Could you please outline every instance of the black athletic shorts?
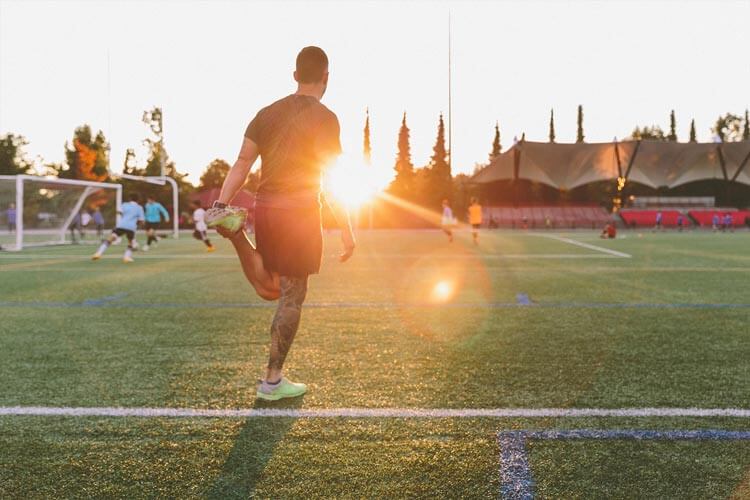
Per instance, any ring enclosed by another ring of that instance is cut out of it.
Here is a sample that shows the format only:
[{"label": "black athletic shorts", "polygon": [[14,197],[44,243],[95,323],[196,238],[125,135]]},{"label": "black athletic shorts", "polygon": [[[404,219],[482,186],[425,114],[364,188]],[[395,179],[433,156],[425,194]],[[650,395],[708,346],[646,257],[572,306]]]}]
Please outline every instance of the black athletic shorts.
[{"label": "black athletic shorts", "polygon": [[135,232],[131,230],[120,228],[116,228],[112,231],[115,235],[120,236],[125,235],[129,242],[133,240],[135,236]]},{"label": "black athletic shorts", "polygon": [[472,228],[475,230],[481,229],[480,228],[481,224],[472,224]]},{"label": "black athletic shorts", "polygon": [[147,221],[143,223],[146,230],[153,229],[155,230],[159,228],[160,223],[158,222],[149,222]]},{"label": "black athletic shorts", "polygon": [[320,207],[316,206],[309,208],[273,208],[256,206],[255,211],[255,232],[257,248],[263,258],[264,266],[266,270],[277,273],[282,276],[295,277],[303,277],[320,272],[323,245],[322,240],[321,217]]}]

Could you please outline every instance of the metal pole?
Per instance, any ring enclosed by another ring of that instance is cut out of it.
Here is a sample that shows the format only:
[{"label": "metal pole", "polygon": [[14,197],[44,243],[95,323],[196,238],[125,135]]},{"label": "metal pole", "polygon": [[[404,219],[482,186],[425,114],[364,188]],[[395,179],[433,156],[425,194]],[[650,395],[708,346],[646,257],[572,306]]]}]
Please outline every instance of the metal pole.
[{"label": "metal pole", "polygon": [[16,250],[22,250],[23,246],[23,211],[24,189],[23,178],[20,174],[16,179]]},{"label": "metal pole", "polygon": [[449,171],[452,176],[452,158],[453,154],[452,143],[452,78],[451,55],[451,14],[449,9],[448,18],[448,154],[448,161]]},{"label": "metal pole", "polygon": [[120,218],[120,213],[122,205],[122,184],[118,184],[116,190],[116,197],[115,204],[116,202],[115,213],[116,218],[115,225],[116,227],[119,226]]},{"label": "metal pole", "polygon": [[176,181],[170,177],[166,176],[162,178],[170,183],[172,187],[173,195],[173,237],[178,240],[179,237],[179,195],[178,186]]}]

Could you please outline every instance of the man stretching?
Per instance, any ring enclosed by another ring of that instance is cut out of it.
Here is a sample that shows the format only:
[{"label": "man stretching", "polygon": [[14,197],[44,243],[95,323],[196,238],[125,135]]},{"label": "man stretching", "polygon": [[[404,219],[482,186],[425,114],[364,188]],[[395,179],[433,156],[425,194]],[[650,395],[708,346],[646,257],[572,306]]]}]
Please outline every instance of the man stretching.
[{"label": "man stretching", "polygon": [[[321,175],[324,168],[340,154],[339,125],[336,115],[320,102],[328,83],[328,57],[319,47],[305,47],[297,56],[294,78],[298,84],[297,91],[260,110],[247,127],[239,156],[224,182],[220,196],[206,215],[206,223],[233,243],[245,275],[262,299],[280,301],[271,326],[270,355],[265,378],[259,382],[256,395],[259,399],[274,400],[303,395],[307,389],[305,384],[291,382],[283,376],[282,367],[299,326],[302,305],[306,295],[309,275],[318,273],[322,256],[322,238],[320,204]],[[256,250],[244,231],[245,209],[227,206],[244,184],[253,164],[259,155],[262,161],[260,184],[256,195],[255,220]],[[345,261],[352,255],[355,244],[347,213],[328,196],[328,201],[341,227],[344,251],[339,260]]]}]

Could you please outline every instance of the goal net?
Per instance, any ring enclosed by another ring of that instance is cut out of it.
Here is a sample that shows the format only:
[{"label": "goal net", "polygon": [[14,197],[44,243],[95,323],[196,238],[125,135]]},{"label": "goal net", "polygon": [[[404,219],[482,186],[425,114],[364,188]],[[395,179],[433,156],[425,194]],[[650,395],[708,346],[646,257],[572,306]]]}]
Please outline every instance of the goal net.
[{"label": "goal net", "polygon": [[51,178],[27,175],[0,176],[0,245],[3,250],[19,250],[31,246],[96,243],[106,234],[105,230],[114,228],[121,201],[122,186],[118,184]]}]

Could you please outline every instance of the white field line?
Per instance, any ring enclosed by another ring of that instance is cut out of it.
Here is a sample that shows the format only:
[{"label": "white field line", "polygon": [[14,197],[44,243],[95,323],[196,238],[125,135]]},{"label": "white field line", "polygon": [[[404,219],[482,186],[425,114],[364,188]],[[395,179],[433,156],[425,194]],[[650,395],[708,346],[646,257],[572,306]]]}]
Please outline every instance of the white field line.
[{"label": "white field line", "polygon": [[623,258],[630,258],[633,257],[629,254],[590,244],[559,236],[554,235],[550,235],[538,233],[532,233],[535,235],[544,237],[552,239],[588,249],[597,251]]},{"label": "white field line", "polygon": [[618,409],[596,408],[508,408],[482,409],[400,408],[347,408],[271,409],[223,409],[123,407],[49,407],[18,406],[14,407],[0,407],[0,416],[59,416],[82,417],[185,417],[234,418],[265,417],[316,418],[429,418],[541,418],[628,417],[723,417],[750,418],[750,408],[622,408]]},{"label": "white field line", "polygon": [[[361,257],[380,259],[416,259],[431,260],[435,259],[444,260],[456,260],[471,259],[475,260],[514,259],[532,260],[537,259],[595,259],[621,257],[630,255],[617,253],[617,255],[589,254],[524,254],[446,255],[414,254],[366,254]],[[203,260],[227,259],[236,260],[236,255],[203,255],[181,254],[153,254],[145,255],[141,253],[134,256],[135,260],[178,259]],[[90,256],[74,255],[29,255],[8,254],[0,256],[0,263],[4,260],[55,260],[59,259],[85,261],[90,261]],[[114,253],[110,255],[104,255],[101,259],[116,260],[122,259],[121,255]],[[599,249],[603,251],[614,252],[606,249]]]}]

